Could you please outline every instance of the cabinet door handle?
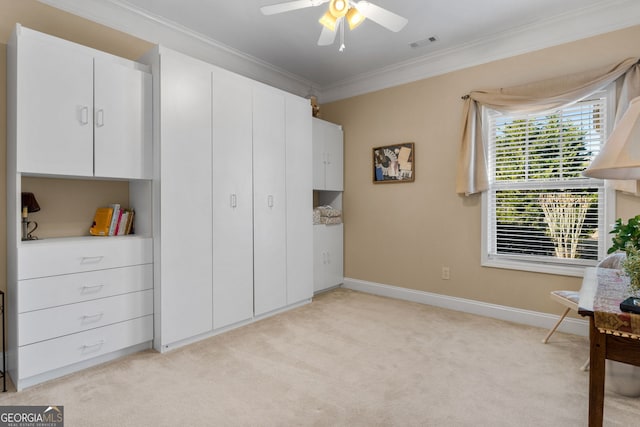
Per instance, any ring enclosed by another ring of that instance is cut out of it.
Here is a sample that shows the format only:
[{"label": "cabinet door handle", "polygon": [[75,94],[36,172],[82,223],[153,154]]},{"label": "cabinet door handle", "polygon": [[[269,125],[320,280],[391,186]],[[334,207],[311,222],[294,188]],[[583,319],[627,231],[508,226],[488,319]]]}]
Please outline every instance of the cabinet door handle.
[{"label": "cabinet door handle", "polygon": [[104,286],[104,284],[99,284],[95,285],[83,285],[81,289],[81,293],[94,293],[100,291]]},{"label": "cabinet door handle", "polygon": [[231,194],[230,199],[230,205],[232,208],[236,208],[237,206],[237,195],[235,194]]},{"label": "cabinet door handle", "polygon": [[82,125],[87,125],[89,122],[89,107],[85,106],[81,108],[80,113],[80,121]]},{"label": "cabinet door handle", "polygon": [[99,263],[103,260],[104,256],[95,256],[91,257],[82,257],[81,260],[81,264],[95,264]]},{"label": "cabinet door handle", "polygon": [[332,163],[331,160],[331,153],[326,153],[326,157],[327,159],[326,164],[329,165]]},{"label": "cabinet door handle", "polygon": [[104,126],[104,111],[103,109],[99,109],[96,113],[96,127],[100,127]]},{"label": "cabinet door handle", "polygon": [[331,264],[331,257],[330,252],[326,252],[326,258],[327,260],[326,264]]},{"label": "cabinet door handle", "polygon": [[269,195],[267,199],[267,204],[269,208],[273,208],[274,206],[274,197],[273,195]]}]

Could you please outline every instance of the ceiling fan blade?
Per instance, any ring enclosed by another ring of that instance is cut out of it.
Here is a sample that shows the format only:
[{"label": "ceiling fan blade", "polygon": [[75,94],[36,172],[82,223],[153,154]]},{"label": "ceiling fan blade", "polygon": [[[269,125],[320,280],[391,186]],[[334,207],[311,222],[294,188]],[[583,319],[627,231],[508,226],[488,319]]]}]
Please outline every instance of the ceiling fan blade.
[{"label": "ceiling fan blade", "polygon": [[296,0],[287,2],[264,6],[259,9],[265,15],[271,15],[290,11],[305,8],[318,6],[331,0]]},{"label": "ceiling fan blade", "polygon": [[322,31],[318,40],[318,45],[320,46],[324,46],[331,45],[334,43],[336,35],[337,35],[337,31],[333,31],[328,28],[323,26]]},{"label": "ceiling fan blade", "polygon": [[353,3],[359,12],[366,18],[371,20],[393,32],[398,32],[408,23],[407,19],[367,1],[362,1],[356,2]]}]

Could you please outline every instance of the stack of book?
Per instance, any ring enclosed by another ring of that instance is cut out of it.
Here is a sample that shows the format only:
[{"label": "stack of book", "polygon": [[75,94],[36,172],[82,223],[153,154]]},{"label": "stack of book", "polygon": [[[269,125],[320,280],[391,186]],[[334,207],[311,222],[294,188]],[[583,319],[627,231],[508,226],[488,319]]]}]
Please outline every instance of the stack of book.
[{"label": "stack of book", "polygon": [[133,230],[133,222],[135,214],[134,210],[130,209],[122,209],[120,204],[113,204],[108,207],[97,208],[92,225],[89,231],[91,235],[100,236],[114,236],[132,234]]}]

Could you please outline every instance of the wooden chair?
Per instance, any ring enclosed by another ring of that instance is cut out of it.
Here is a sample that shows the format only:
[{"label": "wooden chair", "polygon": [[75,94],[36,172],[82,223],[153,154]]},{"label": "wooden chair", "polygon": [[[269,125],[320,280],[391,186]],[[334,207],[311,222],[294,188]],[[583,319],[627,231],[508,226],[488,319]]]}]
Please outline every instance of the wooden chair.
[{"label": "wooden chair", "polygon": [[[578,291],[557,290],[550,293],[551,298],[556,301],[565,306],[565,310],[555,325],[551,329],[542,341],[542,342],[546,344],[551,336],[553,334],[569,312],[571,310],[578,311],[579,295]],[[597,267],[603,268],[622,269],[622,263],[626,257],[626,253],[615,253],[608,256],[598,263]],[[589,358],[580,369],[584,371],[588,370],[589,366]]]}]

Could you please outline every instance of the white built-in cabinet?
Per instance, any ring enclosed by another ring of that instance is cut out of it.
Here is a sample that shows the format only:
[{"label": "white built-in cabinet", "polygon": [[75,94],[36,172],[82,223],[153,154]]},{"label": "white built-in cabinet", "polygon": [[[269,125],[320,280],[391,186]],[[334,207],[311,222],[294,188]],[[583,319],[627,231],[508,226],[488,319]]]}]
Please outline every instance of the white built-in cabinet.
[{"label": "white built-in cabinet", "polygon": [[155,238],[155,347],[161,351],[199,339],[309,300],[313,293],[313,258],[311,212],[311,115],[308,101],[159,46],[146,56],[157,77],[155,159],[157,167],[154,179]]},{"label": "white built-in cabinet", "polygon": [[325,290],[342,284],[344,280],[343,263],[343,224],[337,224],[325,225],[319,224],[314,226],[314,292]]},{"label": "white built-in cabinet", "polygon": [[55,38],[37,36],[35,32],[20,26],[23,36],[16,40],[19,46],[18,61],[20,72],[17,81],[17,89],[20,94],[20,101],[17,105],[17,134],[21,142],[17,148],[17,168],[24,173],[90,177],[151,178],[152,171],[151,154],[150,109],[151,75],[136,64],[116,57],[105,57],[99,52]]},{"label": "white built-in cabinet", "polygon": [[317,118],[313,118],[313,187],[315,190],[336,191],[343,191],[344,187],[343,180],[343,132],[341,126]]},{"label": "white built-in cabinet", "polygon": [[266,86],[258,85],[253,89],[253,118],[254,168],[253,172],[254,202],[254,308],[255,314],[263,314],[286,305],[286,217],[285,162],[286,158],[285,137],[285,99],[282,93]]},{"label": "white built-in cabinet", "polygon": [[251,86],[246,78],[218,69],[214,72],[207,66],[207,71],[213,82],[212,103],[213,107],[212,116],[213,176],[212,235],[207,236],[213,243],[212,265],[215,276],[209,284],[213,290],[213,329],[217,329],[253,318],[253,235],[252,120],[253,115]]},{"label": "white built-in cabinet", "polygon": [[[343,170],[343,132],[341,126],[313,117],[313,186],[315,195],[314,203],[319,206],[329,206],[333,208],[342,210]],[[342,284],[344,279],[344,251],[343,247],[344,233],[344,225],[340,224],[314,224],[313,237],[314,292],[319,292]]]},{"label": "white built-in cabinet", "polygon": [[212,330],[212,223],[211,216],[212,194],[211,99],[211,72],[199,62],[177,53],[161,55],[162,67],[159,73],[154,66],[156,102],[161,101],[161,108],[155,108],[155,138],[160,140],[154,148],[154,159],[157,165],[154,175],[154,243],[156,338],[153,345],[157,348],[162,343],[169,343]]},{"label": "white built-in cabinet", "polygon": [[[7,353],[8,371],[18,390],[119,356],[151,347],[153,336],[153,264],[151,221],[151,77],[149,67],[25,28],[18,24],[7,46],[7,325],[8,340]],[[129,181],[129,207],[136,210],[135,235],[112,237],[96,237],[87,235],[91,219],[87,218],[86,234],[21,241],[21,191],[23,177],[35,177],[62,185],[66,179],[83,177],[89,181],[106,180]]]}]

